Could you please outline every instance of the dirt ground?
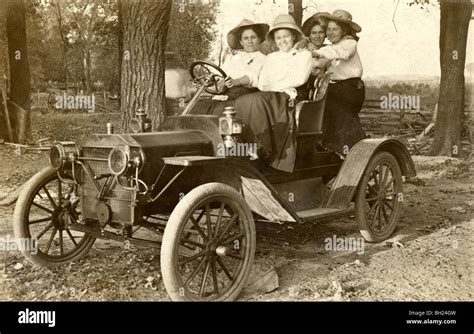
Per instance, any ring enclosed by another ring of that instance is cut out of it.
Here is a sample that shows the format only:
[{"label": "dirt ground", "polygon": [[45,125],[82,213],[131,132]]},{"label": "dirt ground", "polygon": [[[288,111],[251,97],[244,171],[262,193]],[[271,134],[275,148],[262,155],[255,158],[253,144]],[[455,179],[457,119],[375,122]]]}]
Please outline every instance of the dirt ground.
[{"label": "dirt ground", "polygon": [[[259,279],[258,272],[277,273],[278,280],[271,292],[247,288],[241,296],[240,300],[280,301],[295,300],[317,301],[346,300],[415,300],[420,301],[473,300],[474,292],[473,260],[474,252],[474,159],[461,160],[443,157],[413,156],[419,176],[404,184],[404,212],[392,238],[382,243],[365,243],[363,250],[347,251],[326,251],[327,238],[360,237],[355,218],[351,216],[324,220],[301,225],[257,223],[257,249],[253,279]],[[0,300],[169,300],[161,279],[159,253],[148,249],[124,249],[122,244],[111,241],[99,241],[85,258],[70,265],[52,270],[32,266],[18,252],[3,252],[0,256]],[[30,151],[20,156],[16,155],[13,147],[0,144],[0,199],[12,191],[48,163],[46,153]],[[11,218],[15,205],[0,208],[0,238],[12,233]],[[72,128],[65,115],[60,137],[73,133],[75,138],[83,138],[89,132],[80,127]],[[108,115],[97,116],[95,127],[101,130],[106,121],[119,122]],[[36,137],[51,136],[45,120],[45,125]]]}]

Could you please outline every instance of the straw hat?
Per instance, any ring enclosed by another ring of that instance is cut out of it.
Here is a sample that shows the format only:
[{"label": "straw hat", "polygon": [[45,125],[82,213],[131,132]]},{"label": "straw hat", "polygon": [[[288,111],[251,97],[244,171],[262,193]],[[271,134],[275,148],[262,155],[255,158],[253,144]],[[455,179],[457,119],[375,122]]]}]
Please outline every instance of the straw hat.
[{"label": "straw hat", "polygon": [[236,27],[229,31],[227,35],[227,39],[229,47],[235,50],[240,49],[244,49],[240,42],[240,35],[242,31],[249,28],[253,28],[256,32],[262,43],[265,38],[265,36],[269,29],[269,25],[261,23],[255,23],[252,21],[247,19],[243,19]]},{"label": "straw hat", "polygon": [[338,9],[333,12],[332,15],[325,14],[321,14],[320,16],[329,20],[336,21],[343,23],[350,27],[354,32],[361,32],[362,28],[356,23],[352,21],[352,16],[349,12],[344,10]]},{"label": "straw hat", "polygon": [[295,43],[299,41],[304,38],[304,35],[300,28],[297,25],[294,19],[291,15],[285,14],[281,14],[276,17],[273,23],[273,25],[269,32],[267,33],[266,38],[268,40],[272,42],[274,42],[273,33],[275,31],[282,28],[289,29],[294,31],[296,35],[296,38]]},{"label": "straw hat", "polygon": [[311,30],[316,23],[320,24],[324,19],[324,23],[327,19],[323,18],[323,20],[319,20],[322,18],[321,15],[330,15],[330,13],[326,12],[318,12],[310,17],[304,22],[302,26],[302,30],[306,36],[309,36],[311,31]]}]

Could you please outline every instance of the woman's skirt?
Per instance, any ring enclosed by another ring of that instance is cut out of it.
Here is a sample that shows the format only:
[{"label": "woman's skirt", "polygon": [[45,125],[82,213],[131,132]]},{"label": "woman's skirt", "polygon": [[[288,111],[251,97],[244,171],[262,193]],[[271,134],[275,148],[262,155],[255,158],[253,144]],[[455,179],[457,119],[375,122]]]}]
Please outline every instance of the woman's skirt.
[{"label": "woman's skirt", "polygon": [[201,99],[197,101],[197,102],[189,114],[200,115],[213,115],[220,116],[224,110],[224,108],[232,104],[233,101],[240,96],[253,93],[258,92],[258,89],[254,88],[242,87],[233,87],[228,89],[225,95],[227,95],[228,99],[224,101],[219,100],[207,99]]},{"label": "woman's skirt", "polygon": [[257,92],[259,93],[248,94],[237,98],[232,104],[236,111],[238,116],[244,122],[243,135],[244,141],[250,144],[256,144],[259,149],[259,158],[266,160],[269,164],[273,168],[287,172],[293,172],[296,152],[296,133],[295,110],[294,105],[289,104],[289,97],[286,93],[276,92]]},{"label": "woman's skirt", "polygon": [[359,77],[350,79],[338,81],[334,83],[330,83],[327,92],[325,111],[323,123],[323,145],[328,148],[345,156],[355,144],[366,137],[366,133],[362,128],[360,121],[359,116],[365,97],[365,87],[363,82]]}]

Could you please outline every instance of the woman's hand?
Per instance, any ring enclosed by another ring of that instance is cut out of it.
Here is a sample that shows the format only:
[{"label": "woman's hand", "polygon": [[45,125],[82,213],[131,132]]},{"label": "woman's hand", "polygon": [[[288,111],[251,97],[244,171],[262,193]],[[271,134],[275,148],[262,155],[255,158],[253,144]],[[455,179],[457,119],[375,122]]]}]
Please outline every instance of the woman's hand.
[{"label": "woman's hand", "polygon": [[240,86],[240,80],[238,79],[234,79],[228,76],[228,77],[225,78],[225,82],[224,83],[226,87],[231,88],[236,86]]}]

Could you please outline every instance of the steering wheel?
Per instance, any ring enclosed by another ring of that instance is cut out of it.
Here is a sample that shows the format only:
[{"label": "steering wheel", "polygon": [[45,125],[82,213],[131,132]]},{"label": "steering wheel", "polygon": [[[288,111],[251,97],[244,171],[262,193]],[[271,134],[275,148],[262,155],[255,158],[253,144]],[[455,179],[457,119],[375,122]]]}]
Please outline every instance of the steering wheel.
[{"label": "steering wheel", "polygon": [[224,86],[223,88],[219,89],[217,79],[220,78],[223,80],[227,77],[226,73],[218,66],[211,62],[203,61],[196,61],[191,64],[190,70],[190,74],[194,82],[198,84],[206,86],[205,91],[213,95],[219,95],[223,93],[228,89]]}]

